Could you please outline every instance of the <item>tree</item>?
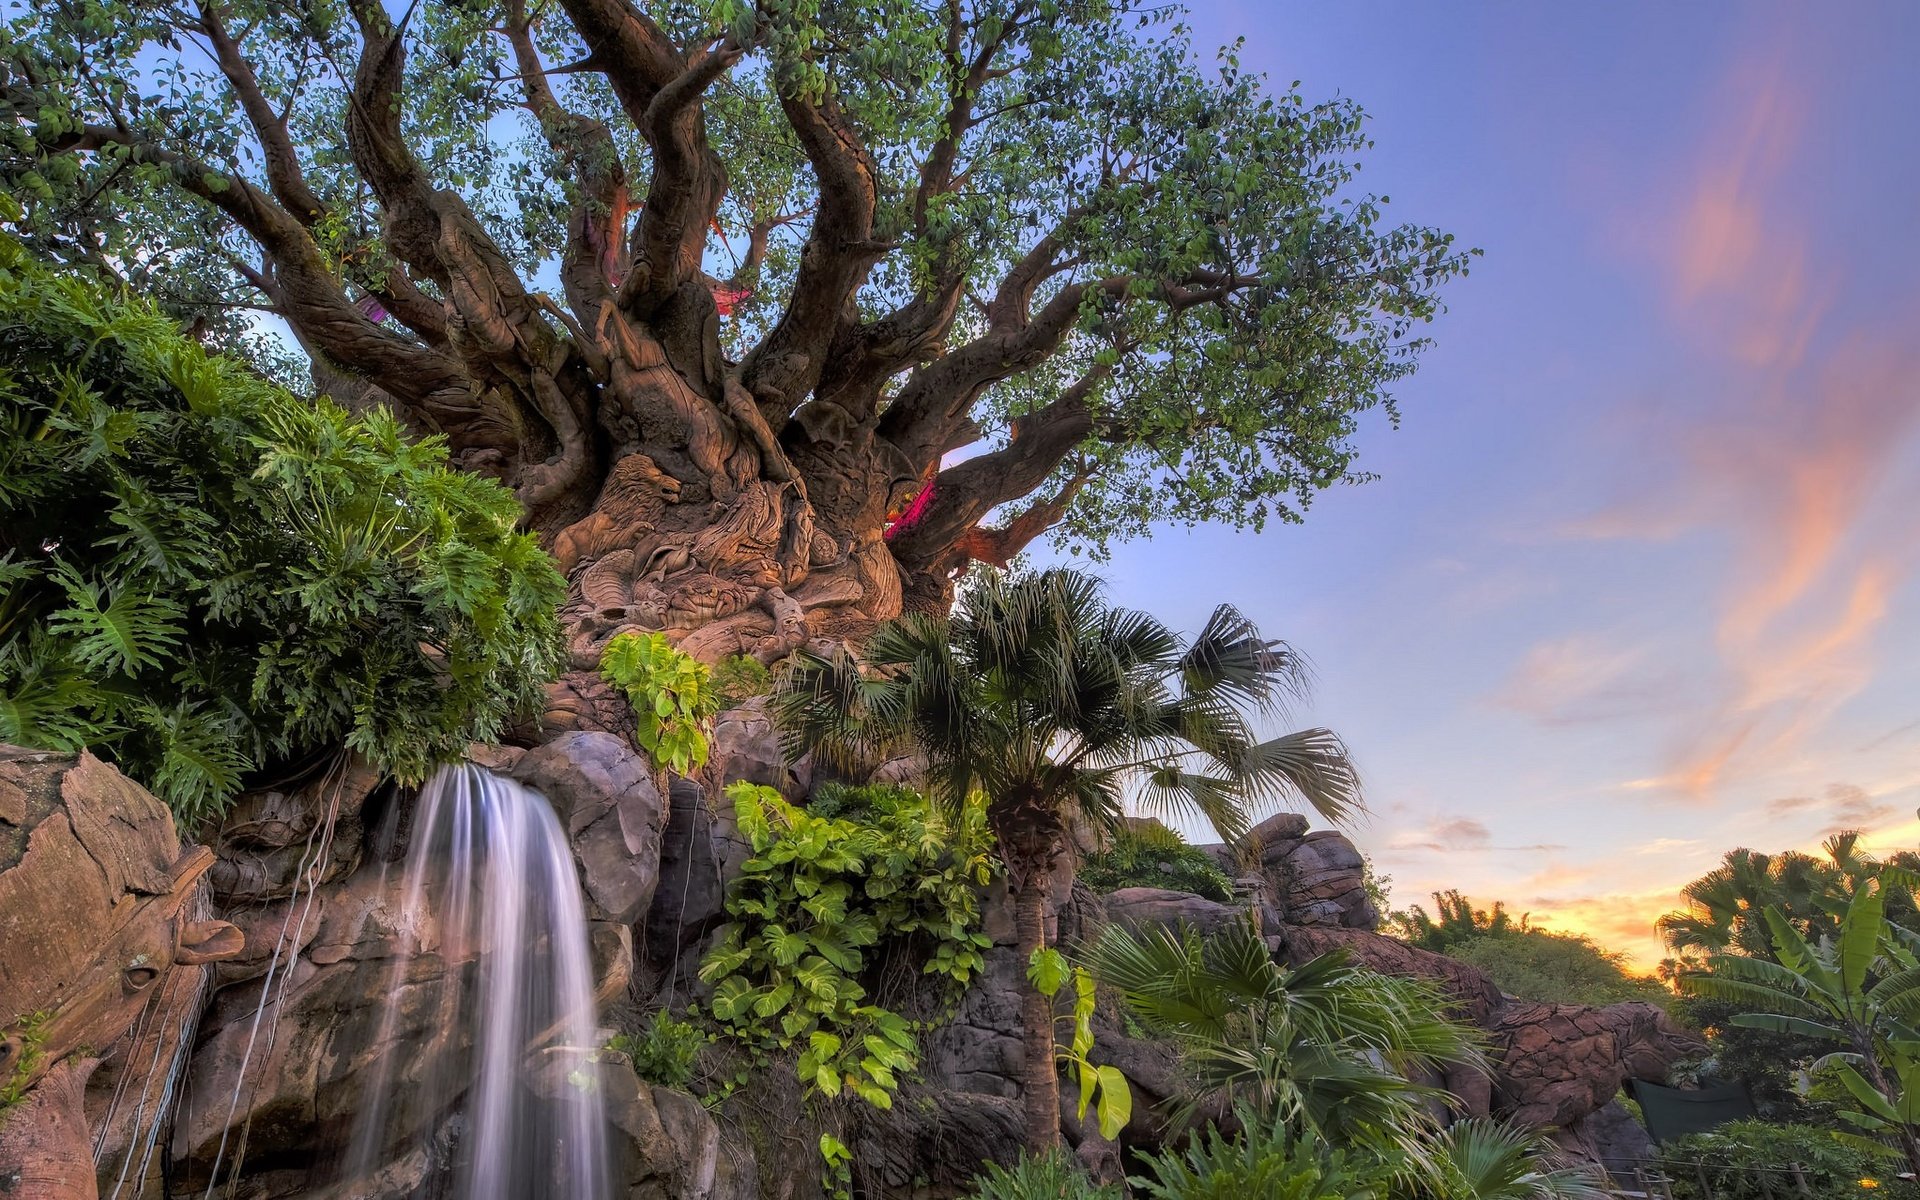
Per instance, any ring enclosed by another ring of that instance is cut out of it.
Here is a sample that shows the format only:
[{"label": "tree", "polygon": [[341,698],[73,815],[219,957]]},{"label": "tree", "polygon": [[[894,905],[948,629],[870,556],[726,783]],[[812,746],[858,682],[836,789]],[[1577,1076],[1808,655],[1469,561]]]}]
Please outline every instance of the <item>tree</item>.
[{"label": "tree", "polygon": [[53,749],[92,748],[163,797],[189,829],[220,809],[252,777],[285,775],[345,746],[410,783],[536,708],[563,655],[555,609],[565,585],[531,535],[515,531],[515,499],[494,482],[446,468],[439,444],[410,442],[383,412],[355,418],[332,403],[312,404],[201,348],[148,304],[43,268],[15,240],[0,234],[0,741]]},{"label": "tree", "polygon": [[[1300,662],[1285,646],[1265,640],[1242,616],[1223,605],[1190,643],[1144,613],[1110,606],[1087,575],[1057,570],[1018,577],[994,576],[971,588],[953,617],[911,615],[880,627],[860,658],[804,655],[785,673],[774,703],[791,748],[845,765],[872,763],[903,742],[917,744],[928,756],[930,783],[947,803],[959,803],[976,788],[983,792],[1015,906],[1019,953],[1028,961],[1051,940],[1051,894],[1072,813],[1114,828],[1129,784],[1145,807],[1204,815],[1229,842],[1245,837],[1257,804],[1295,794],[1332,819],[1345,815],[1360,801],[1357,779],[1337,736],[1317,728],[1259,742],[1252,721],[1301,687]],[[1043,1150],[1058,1139],[1058,1091],[1049,1001],[1036,987],[1023,995],[1024,1103],[1031,1144]]]},{"label": "tree", "polygon": [[1920,939],[1886,920],[1887,897],[1894,886],[1911,894],[1916,878],[1894,867],[1857,886],[1835,918],[1833,932],[1810,942],[1777,905],[1761,910],[1771,957],[1720,953],[1707,957],[1704,968],[1682,971],[1677,982],[1683,991],[1736,1004],[1747,1010],[1732,1019],[1739,1026],[1818,1039],[1840,1048],[1827,1057],[1859,1108],[1844,1115],[1862,1130],[1897,1147],[1913,1171],[1920,1172],[1920,1006]]},{"label": "tree", "polygon": [[1130,0],[840,0],[820,5],[726,0],[486,0],[389,6],[370,0],[49,0],[0,34],[0,185],[29,204],[22,228],[40,251],[153,292],[212,335],[242,336],[258,311],[285,321],[324,392],[354,406],[384,402],[412,429],[444,435],[453,463],[506,482],[569,574],[574,685],[589,704],[598,652],[616,632],[664,630],[704,662],[745,651],[770,663],[811,637],[857,637],[901,611],[940,612],[968,563],[1001,563],[1056,524],[1094,551],[1157,520],[1291,521],[1319,488],[1353,480],[1355,423],[1414,368],[1440,287],[1467,262],[1448,234],[1384,221],[1383,201],[1353,187],[1366,139],[1358,106],[1271,91],[1228,52],[1203,69],[1171,10]]},{"label": "tree", "polygon": [[1656,980],[1629,974],[1624,955],[1606,950],[1584,935],[1560,934],[1532,926],[1525,913],[1515,922],[1503,902],[1495,901],[1490,909],[1477,909],[1458,890],[1432,893],[1438,921],[1417,904],[1392,915],[1389,932],[1412,946],[1446,955],[1482,969],[1504,993],[1531,1000],[1599,1005],[1628,1000],[1669,1000],[1670,994]]},{"label": "tree", "polygon": [[1395,934],[1409,944],[1429,951],[1445,953],[1458,946],[1485,938],[1530,931],[1528,916],[1524,913],[1516,925],[1502,901],[1495,901],[1491,910],[1475,909],[1470,900],[1456,889],[1431,894],[1439,917],[1436,921],[1418,904],[1410,905],[1408,911],[1392,913],[1391,921]]},{"label": "tree", "polygon": [[[1683,956],[1700,952],[1772,957],[1771,931],[1759,916],[1768,908],[1776,908],[1810,941],[1834,934],[1847,901],[1864,881],[1875,878],[1885,864],[1909,870],[1920,868],[1920,856],[1904,851],[1882,862],[1860,849],[1858,831],[1833,834],[1823,844],[1824,860],[1795,850],[1772,855],[1740,847],[1725,854],[1721,865],[1681,889],[1688,907],[1660,917],[1657,928],[1668,945]],[[1916,924],[1912,898],[1898,894],[1888,900],[1888,918],[1911,928]]]}]

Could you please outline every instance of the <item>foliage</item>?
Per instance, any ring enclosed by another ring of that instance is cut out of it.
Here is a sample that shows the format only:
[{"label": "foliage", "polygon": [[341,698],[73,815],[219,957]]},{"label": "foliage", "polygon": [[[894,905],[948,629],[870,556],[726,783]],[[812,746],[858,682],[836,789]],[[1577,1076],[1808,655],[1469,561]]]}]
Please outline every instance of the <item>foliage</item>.
[{"label": "foliage", "polygon": [[845,1090],[878,1107],[889,1108],[900,1077],[918,1067],[918,1042],[907,1019],[868,1001],[868,975],[884,950],[910,940],[925,957],[922,971],[964,986],[981,967],[988,940],[979,930],[979,887],[991,879],[990,843],[980,805],[942,811],[926,801],[896,807],[871,826],[815,815],[789,804],[772,788],[737,781],[728,788],[740,831],[753,848],[726,902],[731,922],[701,965],[700,978],[715,985],[711,1013],[724,1031],[764,1061],[774,1052],[800,1047],[797,1070],[808,1091],[835,1098]]},{"label": "foliage", "polygon": [[600,664],[601,677],[623,691],[638,720],[636,739],[658,765],[683,776],[705,765],[710,751],[705,726],[718,710],[718,700],[710,682],[708,668],[676,647],[661,633],[628,632],[616,635],[605,647]]},{"label": "foliage", "polygon": [[[1318,728],[1258,742],[1253,718],[1270,715],[1302,687],[1299,659],[1228,606],[1217,609],[1198,637],[1188,642],[1145,613],[1109,606],[1095,579],[1057,569],[1033,575],[992,577],[975,585],[952,617],[914,614],[883,625],[868,641],[862,659],[800,655],[784,673],[773,706],[791,749],[843,767],[873,763],[906,742],[926,752],[934,794],[949,806],[984,791],[989,822],[1015,888],[1018,951],[1028,959],[1043,946],[1049,875],[1069,812],[1077,811],[1109,831],[1118,824],[1125,785],[1145,807],[1198,813],[1230,841],[1246,835],[1254,808],[1265,800],[1296,794],[1331,818],[1359,805],[1358,779],[1337,736]],[[1030,1006],[1023,1030],[1030,1147],[1042,1150],[1056,1141],[1052,1030]]]},{"label": "foliage", "polygon": [[0,1080],[0,1122],[4,1122],[7,1112],[24,1100],[27,1090],[27,1080],[39,1067],[44,1056],[44,1045],[53,1014],[51,1010],[42,1010],[23,1017],[18,1024],[14,1059],[4,1080]]},{"label": "foliage", "polygon": [[860,824],[869,824],[884,820],[903,807],[914,808],[926,805],[926,796],[912,788],[902,785],[869,783],[855,784],[842,781],[823,781],[815,786],[806,803],[807,810],[817,817],[837,818]]},{"label": "foliage", "polygon": [[1183,1152],[1169,1150],[1143,1158],[1148,1174],[1129,1179],[1139,1200],[1240,1200],[1256,1196],[1272,1200],[1383,1200],[1392,1195],[1397,1172],[1374,1155],[1338,1149],[1312,1127],[1302,1129],[1286,1117],[1243,1106],[1235,1112],[1242,1131],[1230,1137],[1211,1125],[1191,1136]]},{"label": "foliage", "polygon": [[699,1052],[711,1039],[697,1024],[676,1017],[662,1008],[652,1014],[644,1031],[638,1034],[618,1034],[609,1043],[609,1048],[627,1056],[636,1074],[648,1083],[669,1088],[685,1090],[693,1079]]},{"label": "foliage", "polygon": [[[1732,953],[1769,958],[1773,955],[1771,930],[1759,914],[1774,907],[1810,942],[1832,936],[1847,901],[1867,880],[1877,878],[1884,867],[1920,871],[1920,855],[1902,851],[1883,862],[1862,851],[1857,832],[1842,832],[1823,842],[1824,859],[1796,851],[1768,854],[1741,848],[1726,853],[1720,866],[1681,889],[1688,907],[1662,916],[1657,925],[1668,945],[1681,954]],[[1920,931],[1920,917],[1910,896],[1900,891],[1886,897],[1886,919],[1897,926]]]},{"label": "foliage", "polygon": [[1482,969],[1504,992],[1524,999],[1563,1003],[1602,1005],[1633,999],[1665,1005],[1672,1001],[1672,994],[1654,978],[1630,974],[1623,954],[1606,951],[1584,935],[1556,934],[1539,928],[1498,937],[1485,937],[1457,943],[1448,956]]},{"label": "foliage", "polygon": [[249,775],[342,743],[410,782],[535,706],[562,660],[556,613],[565,585],[532,536],[514,531],[520,511],[511,494],[488,479],[448,469],[439,440],[410,441],[385,410],[354,416],[331,403],[303,401],[191,341],[149,305],[37,267],[16,240],[0,236],[0,739],[49,748],[94,747],[166,800],[188,827],[219,811]]},{"label": "foliage", "polygon": [[[1749,1120],[1728,1123],[1708,1133],[1685,1135],[1659,1147],[1656,1165],[1670,1180],[1674,1200],[1766,1200],[1778,1196],[1811,1196],[1819,1200],[1851,1200],[1866,1195],[1920,1197],[1920,1188],[1892,1179],[1882,1158],[1838,1141],[1829,1131],[1808,1126]],[[1880,1187],[1863,1190],[1861,1180],[1873,1179]],[[1799,1190],[1803,1179],[1807,1190]]]},{"label": "foliage", "polygon": [[1126,887],[1167,888],[1191,893],[1220,903],[1232,900],[1232,883],[1206,851],[1185,843],[1177,833],[1156,823],[1144,830],[1131,823],[1114,832],[1107,847],[1085,856],[1079,867],[1079,878],[1096,892],[1105,893]]},{"label": "foliage", "polygon": [[1090,1181],[1074,1157],[1057,1148],[1044,1153],[1024,1155],[1011,1166],[988,1163],[974,1181],[973,1190],[967,1194],[967,1200],[1124,1200],[1120,1185],[1099,1185]]},{"label": "foliage", "polygon": [[1078,572],[1054,570],[981,582],[951,619],[915,614],[887,623],[867,643],[862,660],[801,655],[783,676],[774,706],[791,748],[847,765],[866,765],[906,742],[928,752],[935,795],[954,804],[980,789],[988,795],[990,819],[1010,820],[1019,797],[1022,826],[995,827],[1004,851],[1055,835],[1064,811],[1073,806],[1110,829],[1119,822],[1123,784],[1135,782],[1143,806],[1203,816],[1230,841],[1244,836],[1255,804],[1296,794],[1332,820],[1358,805],[1358,781],[1337,736],[1318,728],[1257,742],[1250,717],[1268,714],[1304,686],[1301,662],[1286,646],[1263,639],[1251,623],[1227,605],[1217,609],[1199,636],[1189,643],[1147,614],[1108,605],[1096,580]]},{"label": "foliage", "polygon": [[1095,1107],[1100,1135],[1109,1140],[1116,1139],[1131,1118],[1132,1100],[1130,1086],[1122,1071],[1111,1065],[1095,1065],[1088,1057],[1093,1048],[1092,1018],[1096,1007],[1095,979],[1085,968],[1070,964],[1058,950],[1044,947],[1033,952],[1026,967],[1027,982],[1050,1001],[1071,982],[1074,1002],[1070,1017],[1073,1030],[1067,1049],[1056,1051],[1060,1062],[1076,1071],[1079,1092],[1075,1119],[1083,1121],[1090,1103]]},{"label": "foliage", "polygon": [[1430,916],[1421,905],[1414,904],[1404,911],[1392,913],[1390,929],[1394,936],[1418,948],[1440,953],[1450,953],[1455,947],[1481,939],[1531,931],[1528,916],[1524,913],[1516,923],[1502,901],[1496,901],[1490,910],[1474,908],[1471,901],[1457,890],[1431,893],[1438,915],[1437,920]]},{"label": "foliage", "polygon": [[1318,1129],[1339,1140],[1366,1128],[1412,1127],[1432,1092],[1408,1081],[1418,1069],[1450,1064],[1484,1065],[1483,1051],[1475,1031],[1445,1018],[1448,999],[1431,981],[1380,974],[1352,963],[1343,951],[1328,952],[1291,969],[1275,962],[1250,920],[1207,936],[1161,928],[1139,933],[1111,925],[1088,953],[1094,976],[1119,990],[1129,1011],[1149,1032],[1171,1038],[1181,1047],[1191,1078],[1192,1102],[1216,1094]]},{"label": "foliage", "polygon": [[725,711],[739,706],[749,699],[770,694],[773,688],[772,672],[765,664],[750,655],[736,654],[725,657],[711,669],[711,689],[718,711]]},{"label": "foliage", "polygon": [[1887,895],[1894,888],[1912,891],[1916,877],[1898,868],[1886,867],[1874,878],[1863,880],[1832,918],[1832,932],[1811,943],[1778,906],[1762,910],[1772,957],[1720,954],[1708,955],[1703,968],[1681,972],[1677,982],[1683,991],[1736,1004],[1747,1010],[1733,1018],[1734,1025],[1819,1039],[1836,1047],[1820,1064],[1836,1074],[1855,1104],[1840,1114],[1860,1132],[1835,1135],[1867,1148],[1897,1147],[1913,1170],[1920,1172],[1920,1034],[1914,1023],[1920,1012],[1920,937],[1893,924],[1886,917]]},{"label": "foliage", "polygon": [[1549,1161],[1558,1153],[1544,1132],[1517,1128],[1483,1118],[1468,1118],[1426,1135],[1420,1142],[1415,1167],[1416,1188],[1421,1200],[1604,1200],[1614,1194],[1600,1178],[1583,1167],[1552,1166]]},{"label": "foliage", "polygon": [[[418,6],[395,26],[379,5],[290,6],[237,1],[196,17],[124,0],[29,5],[0,35],[0,190],[27,199],[25,229],[43,251],[122,276],[235,337],[247,305],[269,307],[333,360],[399,394],[418,394],[437,371],[481,374],[433,322],[444,303],[465,327],[523,317],[519,333],[471,352],[505,386],[560,360],[581,373],[618,343],[597,298],[619,293],[622,322],[648,311],[629,295],[702,284],[701,265],[731,262],[743,299],[723,328],[730,360],[799,377],[779,416],[808,403],[831,347],[873,360],[873,396],[965,387],[919,430],[901,404],[883,432],[903,444],[953,449],[949,427],[983,430],[990,450],[1018,452],[1020,471],[997,470],[995,504],[1047,487],[1084,543],[1096,549],[1162,520],[1295,520],[1318,489],[1367,477],[1353,469],[1355,429],[1414,368],[1442,286],[1467,268],[1450,234],[1387,220],[1385,199],[1356,187],[1366,119],[1352,100],[1311,101],[1243,70],[1235,49],[1197,55],[1177,10],[1153,4],[971,1],[953,6],[862,0],[826,5],[673,0],[639,7],[481,3]],[[1032,299],[1017,357],[999,349],[1007,318],[957,301],[1001,292]],[[536,273],[558,262],[571,312],[562,321],[531,300]],[[551,420],[523,382],[528,445],[540,446]],[[1014,438],[1017,421],[1043,412],[1072,436]],[[649,100],[667,93],[693,113],[687,121],[655,121]],[[360,299],[381,300],[380,337],[353,322]],[[606,247],[626,234],[630,186],[640,225],[628,254]],[[945,492],[993,467],[943,470]],[[850,156],[871,186],[844,198]],[[657,240],[675,245],[671,257],[632,263]],[[932,344],[954,347],[947,363],[926,362]]]}]

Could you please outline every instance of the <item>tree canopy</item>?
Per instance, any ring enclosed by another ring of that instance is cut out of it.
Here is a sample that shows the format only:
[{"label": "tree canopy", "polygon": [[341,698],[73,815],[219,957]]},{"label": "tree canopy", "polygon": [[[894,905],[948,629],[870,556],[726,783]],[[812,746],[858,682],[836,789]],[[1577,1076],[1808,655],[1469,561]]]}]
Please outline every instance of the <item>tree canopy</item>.
[{"label": "tree canopy", "polygon": [[[1441,230],[1386,220],[1383,198],[1356,187],[1365,119],[1352,100],[1312,101],[1243,70],[1232,48],[1203,63],[1173,9],[1105,0],[845,0],[822,4],[725,0],[431,0],[394,11],[374,0],[54,0],[31,7],[0,35],[0,183],[27,200],[22,232],[40,252],[133,283],[213,335],[247,338],[260,310],[284,320],[336,398],[387,401],[411,427],[445,434],[454,462],[507,481],[569,567],[625,547],[671,576],[697,568],[748,593],[698,610],[765,609],[709,658],[794,627],[793,610],[851,606],[882,620],[920,589],[937,599],[970,560],[1003,561],[1056,523],[1093,551],[1158,521],[1295,519],[1317,489],[1353,479],[1356,422],[1414,368],[1441,287],[1469,257]],[[670,519],[611,510],[645,482]]]}]

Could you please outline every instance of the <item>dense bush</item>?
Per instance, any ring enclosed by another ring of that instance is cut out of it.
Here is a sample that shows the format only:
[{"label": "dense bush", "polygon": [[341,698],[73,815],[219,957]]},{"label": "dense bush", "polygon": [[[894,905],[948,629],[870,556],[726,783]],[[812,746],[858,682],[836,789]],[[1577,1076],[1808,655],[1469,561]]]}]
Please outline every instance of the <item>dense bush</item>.
[{"label": "dense bush", "polygon": [[644,1030],[636,1034],[618,1034],[608,1044],[608,1048],[627,1056],[636,1074],[650,1084],[685,1090],[693,1079],[700,1050],[709,1040],[707,1034],[694,1023],[677,1018],[665,1010],[655,1010]]},{"label": "dense bush", "polygon": [[888,948],[912,949],[922,960],[922,971],[964,986],[982,966],[989,940],[980,930],[980,886],[989,881],[992,861],[983,805],[970,803],[951,815],[917,794],[879,814],[871,824],[819,815],[790,805],[772,788],[741,782],[728,787],[740,831],[753,849],[726,901],[730,923],[701,965],[700,977],[715,986],[710,1011],[725,1033],[762,1065],[790,1049],[798,1049],[797,1073],[808,1090],[833,1098],[846,1090],[879,1107],[889,1107],[899,1078],[918,1067],[918,1042],[907,1019],[870,1000],[871,972]]},{"label": "dense bush", "polygon": [[1237,1113],[1243,1129],[1229,1138],[1212,1124],[1194,1133],[1183,1151],[1168,1151],[1145,1157],[1146,1174],[1129,1178],[1140,1200],[1243,1200],[1252,1196],[1278,1200],[1382,1200],[1391,1194],[1398,1161],[1364,1150],[1358,1153],[1335,1148],[1312,1128],[1300,1132],[1289,1117],[1268,1117],[1244,1107]]},{"label": "dense bush", "polygon": [[301,400],[190,340],[148,305],[38,267],[14,240],[0,236],[0,740],[53,748],[92,747],[152,789],[189,825],[220,810],[249,775],[343,743],[408,781],[534,706],[562,658],[556,612],[565,584],[533,538],[514,529],[521,512],[510,492],[490,480],[448,468],[438,440],[412,441],[385,411],[355,416],[330,403]]},{"label": "dense bush", "polygon": [[772,671],[763,663],[749,655],[737,654],[725,657],[711,669],[713,693],[721,711],[737,707],[749,699],[770,694],[773,689]]},{"label": "dense bush", "polygon": [[1232,883],[1207,852],[1188,844],[1175,832],[1155,823],[1139,823],[1121,827],[1114,835],[1108,848],[1089,854],[1080,866],[1078,877],[1096,892],[1104,893],[1127,887],[1155,887],[1187,892],[1220,902],[1232,900]]},{"label": "dense bush", "polygon": [[[1709,1133],[1689,1135],[1664,1144],[1658,1152],[1657,1166],[1672,1180],[1671,1189],[1675,1200],[1765,1200],[1778,1196],[1810,1196],[1825,1200],[1871,1195],[1912,1200],[1920,1195],[1920,1187],[1896,1179],[1897,1162],[1841,1142],[1831,1132],[1810,1126],[1749,1120],[1730,1123]],[[1794,1172],[1795,1165],[1808,1190],[1802,1190]],[[1874,1187],[1863,1188],[1862,1180],[1874,1180]]]},{"label": "dense bush", "polygon": [[1062,1149],[1047,1154],[1023,1156],[1010,1166],[989,1163],[976,1179],[967,1200],[1122,1200],[1123,1193],[1119,1185],[1099,1185],[1092,1182],[1076,1160]]},{"label": "dense bush", "polygon": [[828,781],[817,785],[808,799],[806,807],[813,816],[845,820],[858,824],[875,824],[898,812],[902,807],[913,808],[925,805],[925,797],[913,788],[891,784],[854,784],[837,781]]},{"label": "dense bush", "polygon": [[684,775],[705,765],[709,752],[708,726],[719,707],[707,666],[674,646],[664,634],[628,631],[614,636],[603,650],[599,672],[608,683],[620,688],[636,715],[636,740],[658,765]]},{"label": "dense bush", "polygon": [[1654,978],[1630,974],[1623,954],[1606,951],[1586,936],[1531,930],[1465,941],[1445,952],[1451,957],[1484,970],[1504,992],[1525,999],[1550,1002],[1601,1005],[1630,1000],[1642,1000],[1665,1005],[1675,1000],[1671,993]]}]

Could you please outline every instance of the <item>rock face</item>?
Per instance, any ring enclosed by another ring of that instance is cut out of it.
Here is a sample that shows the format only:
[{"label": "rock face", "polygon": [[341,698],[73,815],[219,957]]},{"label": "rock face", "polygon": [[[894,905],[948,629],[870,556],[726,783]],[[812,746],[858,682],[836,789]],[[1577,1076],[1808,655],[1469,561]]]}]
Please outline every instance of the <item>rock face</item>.
[{"label": "rock face", "polygon": [[604,732],[582,731],[563,734],[521,756],[509,774],[549,799],[569,837],[588,900],[590,918],[629,926],[647,912],[658,884],[665,811],[651,765],[623,740]]},{"label": "rock face", "polygon": [[1496,1103],[1516,1121],[1532,1127],[1566,1127],[1611,1102],[1629,1078],[1661,1080],[1672,1063],[1707,1048],[1699,1039],[1675,1027],[1661,1008],[1639,1000],[1596,1008],[1513,1000],[1497,1014],[1492,1029],[1501,1058],[1496,1083]]},{"label": "rock face", "polygon": [[159,1011],[197,993],[210,964],[239,955],[243,936],[234,925],[210,918],[204,877],[215,859],[206,849],[181,844],[169,811],[153,796],[89,754],[54,754],[0,745],[0,1079],[27,1092],[21,1106],[0,1124],[0,1194],[34,1195],[54,1200],[93,1195],[92,1147],[83,1094],[99,1059],[79,1055],[125,1045],[142,1012]]},{"label": "rock face", "polygon": [[1256,826],[1248,835],[1251,857],[1221,843],[1203,847],[1235,882],[1237,892],[1262,915],[1263,926],[1277,927],[1281,925],[1376,930],[1383,919],[1366,892],[1365,859],[1345,834],[1333,830],[1309,831],[1307,819],[1298,813],[1279,813]]}]

